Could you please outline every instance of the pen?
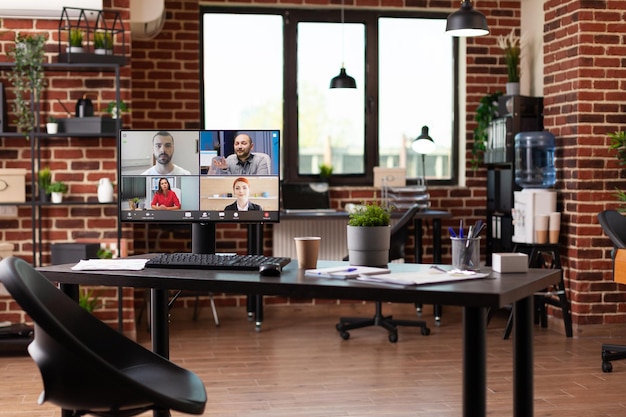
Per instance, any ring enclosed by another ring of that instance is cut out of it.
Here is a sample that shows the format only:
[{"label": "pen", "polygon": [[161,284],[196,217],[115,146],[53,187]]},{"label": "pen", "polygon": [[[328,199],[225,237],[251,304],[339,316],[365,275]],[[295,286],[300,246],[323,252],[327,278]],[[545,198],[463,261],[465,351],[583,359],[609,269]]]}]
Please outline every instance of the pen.
[{"label": "pen", "polygon": [[463,221],[461,218],[460,222],[459,231],[459,235],[457,235],[461,238],[465,237],[464,236],[463,229]]},{"label": "pen", "polygon": [[450,227],[448,228],[450,235],[454,238],[458,237],[457,236],[452,227]]}]

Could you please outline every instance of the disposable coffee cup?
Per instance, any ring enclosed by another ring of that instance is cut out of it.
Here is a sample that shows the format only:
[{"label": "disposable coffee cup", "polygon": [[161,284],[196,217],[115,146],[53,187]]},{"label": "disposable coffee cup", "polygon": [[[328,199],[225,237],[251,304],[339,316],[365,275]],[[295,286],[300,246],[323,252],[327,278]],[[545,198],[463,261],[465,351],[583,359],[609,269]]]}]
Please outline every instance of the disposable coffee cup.
[{"label": "disposable coffee cup", "polygon": [[536,215],[534,219],[535,229],[535,243],[540,244],[544,244],[548,243],[548,234],[550,215]]},{"label": "disposable coffee cup", "polygon": [[560,230],[561,216],[561,212],[554,212],[549,214],[549,243],[554,244],[558,243],[559,239]]},{"label": "disposable coffee cup", "polygon": [[480,271],[480,237],[472,238],[458,238],[451,237],[452,261],[452,268],[464,271]]},{"label": "disposable coffee cup", "polygon": [[321,238],[319,237],[294,237],[296,248],[296,254],[298,262],[298,267],[301,269],[314,269],[317,267],[317,263]]}]

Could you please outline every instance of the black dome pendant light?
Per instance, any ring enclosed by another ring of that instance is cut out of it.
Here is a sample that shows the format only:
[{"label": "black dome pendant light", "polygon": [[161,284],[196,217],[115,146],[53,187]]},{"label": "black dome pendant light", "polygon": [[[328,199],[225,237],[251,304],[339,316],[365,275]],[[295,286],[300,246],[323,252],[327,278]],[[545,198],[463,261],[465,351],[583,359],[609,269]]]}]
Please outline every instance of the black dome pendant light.
[{"label": "black dome pendant light", "polygon": [[481,36],[489,34],[489,30],[486,18],[482,13],[474,9],[471,0],[462,0],[460,9],[450,14],[447,19],[446,32],[452,36],[459,37],[470,37]]},{"label": "black dome pendant light", "polygon": [[341,9],[342,38],[342,63],[341,68],[339,74],[331,79],[330,86],[331,89],[338,88],[356,88],[356,83],[355,79],[347,74],[344,64],[343,60],[344,56],[344,48],[345,44],[344,35],[344,4],[342,0]]}]

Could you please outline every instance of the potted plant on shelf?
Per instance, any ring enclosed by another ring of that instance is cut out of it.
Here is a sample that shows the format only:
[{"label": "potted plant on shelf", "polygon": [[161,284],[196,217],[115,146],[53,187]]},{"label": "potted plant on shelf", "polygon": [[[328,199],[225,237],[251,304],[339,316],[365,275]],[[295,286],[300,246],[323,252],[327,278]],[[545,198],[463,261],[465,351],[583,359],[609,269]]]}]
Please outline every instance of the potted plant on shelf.
[{"label": "potted plant on shelf", "polygon": [[40,200],[45,202],[50,200],[50,193],[49,189],[51,182],[51,172],[49,167],[45,167],[40,169],[38,173],[38,182],[39,194]]},{"label": "potted plant on shelf", "polygon": [[69,47],[68,49],[70,53],[81,53],[84,51],[83,44],[83,31],[78,28],[71,28],[69,34]]},{"label": "potted plant on shelf", "polygon": [[57,119],[53,116],[49,116],[46,125],[46,129],[48,134],[57,134],[58,132],[58,123]]},{"label": "potted plant on shelf", "polygon": [[387,265],[389,261],[389,254],[391,237],[390,212],[388,208],[375,203],[370,203],[355,207],[357,208],[350,214],[347,229],[347,244],[349,255],[349,261],[351,265],[357,265],[378,267]]},{"label": "potted plant on shelf", "polygon": [[29,35],[17,34],[15,46],[8,52],[8,56],[14,59],[15,65],[12,71],[8,74],[8,78],[15,88],[15,99],[12,105],[12,109],[16,116],[17,130],[27,136],[34,131],[36,123],[34,115],[38,113],[41,93],[45,86],[45,81],[43,68],[46,37],[42,35]]},{"label": "potted plant on shelf", "polygon": [[[622,169],[626,167],[626,131],[617,131],[608,135],[611,141],[609,149],[612,150],[617,150],[616,158],[617,158]],[[622,212],[626,211],[626,191],[616,188],[616,192],[615,196],[618,200],[622,206],[617,209]]]},{"label": "potted plant on shelf", "polygon": [[507,80],[506,89],[507,95],[519,95],[520,91],[519,85],[520,77],[518,65],[519,66],[521,51],[521,39],[514,34],[515,29],[512,29],[508,35],[504,36],[500,35],[497,39],[498,45],[504,52],[506,67],[507,65]]},{"label": "potted plant on shelf", "polygon": [[60,181],[52,182],[48,188],[51,195],[51,199],[52,203],[61,203],[63,200],[63,194],[68,191],[68,187],[64,182]]},{"label": "potted plant on shelf", "polygon": [[128,112],[129,111],[129,107],[125,102],[121,100],[119,104],[119,108],[118,109],[117,102],[113,101],[108,104],[106,111],[111,117],[113,119],[117,119],[122,117],[122,113],[124,112]]},{"label": "potted plant on shelf", "polygon": [[473,136],[474,140],[472,150],[472,156],[470,163],[473,169],[477,169],[483,160],[484,152],[486,151],[486,147],[489,135],[489,129],[491,121],[498,116],[498,98],[503,95],[501,91],[494,92],[496,93],[484,95],[481,99],[474,118],[477,123]]},{"label": "potted plant on shelf", "polygon": [[94,50],[95,54],[104,55],[108,55],[112,54],[113,44],[113,38],[111,33],[107,32],[94,32]]}]

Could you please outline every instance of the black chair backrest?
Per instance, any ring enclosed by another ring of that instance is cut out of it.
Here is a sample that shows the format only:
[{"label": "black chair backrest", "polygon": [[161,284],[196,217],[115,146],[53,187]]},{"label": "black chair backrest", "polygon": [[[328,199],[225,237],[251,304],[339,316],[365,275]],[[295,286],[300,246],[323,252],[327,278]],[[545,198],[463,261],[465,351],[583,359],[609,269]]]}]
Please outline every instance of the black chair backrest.
[{"label": "black chair backrest", "polygon": [[420,209],[420,205],[413,205],[408,209],[396,223],[392,226],[391,233],[391,240],[389,256],[389,261],[405,258],[405,247],[409,232],[409,228],[415,215]]},{"label": "black chair backrest", "polygon": [[616,210],[605,210],[598,214],[598,219],[601,226],[606,235],[610,238],[615,248],[626,248],[626,217]]},{"label": "black chair backrest", "polygon": [[203,384],[196,375],[157,355],[119,333],[92,315],[57,288],[31,265],[16,257],[10,257],[0,261],[0,280],[15,300],[34,322],[35,336],[28,348],[29,353],[40,369],[45,389],[38,402],[49,401],[67,410],[95,410],[104,413],[113,410],[112,416],[123,410],[154,409],[172,409],[192,414],[202,414],[206,401],[206,393]]}]

